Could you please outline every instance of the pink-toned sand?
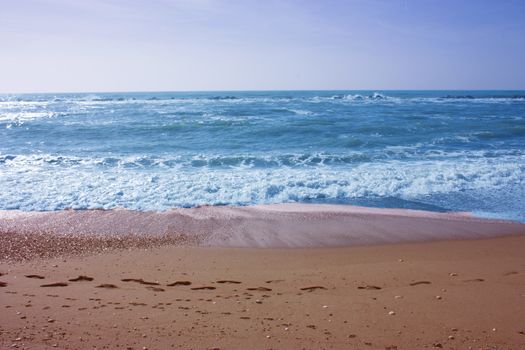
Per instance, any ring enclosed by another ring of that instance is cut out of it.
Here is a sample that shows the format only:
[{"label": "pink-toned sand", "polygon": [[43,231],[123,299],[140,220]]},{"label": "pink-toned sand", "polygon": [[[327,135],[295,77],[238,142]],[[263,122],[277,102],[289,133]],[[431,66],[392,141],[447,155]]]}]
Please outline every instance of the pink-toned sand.
[{"label": "pink-toned sand", "polygon": [[23,255],[28,251],[27,240],[32,242],[30,249],[42,256],[49,256],[51,251],[60,247],[64,249],[94,251],[115,246],[119,248],[169,244],[223,247],[255,247],[268,248],[331,247],[410,242],[450,239],[472,239],[519,234],[525,233],[525,224],[476,218],[466,213],[438,213],[412,210],[368,208],[352,206],[286,204],[248,207],[213,207],[207,206],[189,209],[175,209],[164,212],[140,212],[124,210],[99,210],[44,212],[28,212],[6,211],[0,212],[0,232],[3,236],[3,243],[0,247],[0,256],[7,258],[15,253]]}]

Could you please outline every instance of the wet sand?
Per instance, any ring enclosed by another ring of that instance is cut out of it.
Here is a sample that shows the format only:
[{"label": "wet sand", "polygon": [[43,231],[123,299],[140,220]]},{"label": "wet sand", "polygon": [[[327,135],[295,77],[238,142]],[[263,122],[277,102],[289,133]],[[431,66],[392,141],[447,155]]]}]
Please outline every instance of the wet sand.
[{"label": "wet sand", "polygon": [[[11,230],[4,232],[0,265],[0,348],[57,349],[304,349],[524,349],[525,345],[525,238],[523,225],[476,219],[464,214],[440,214],[395,210],[382,213],[385,222],[376,222],[369,231],[375,233],[383,224],[391,230],[371,237],[408,237],[413,238],[438,229],[427,227],[432,223],[443,228],[443,232],[459,226],[459,233],[448,240],[389,244],[377,240],[373,245],[304,248],[243,248],[228,246],[212,246],[218,237],[229,237],[221,230],[202,233],[200,240],[187,240],[183,237],[160,232],[157,241],[148,240],[137,231],[124,236],[118,232],[106,236],[85,232],[78,234],[86,241],[70,241],[75,235],[63,233],[59,224],[53,232],[49,221],[42,221],[41,232],[31,232],[36,227],[26,214],[12,213],[9,219],[4,216],[3,229],[9,224]],[[327,224],[354,222],[353,230],[342,231],[340,240],[344,241],[358,233],[357,227],[366,227],[374,215],[354,210],[350,216],[308,207],[314,213],[290,214],[275,206],[264,209],[266,213],[276,210],[281,217],[299,221],[336,218]],[[7,234],[22,246],[29,247],[23,261],[13,253],[8,259]],[[396,223],[419,228],[408,235],[402,230],[396,234]],[[39,258],[41,250],[57,247],[52,255]],[[221,226],[200,211],[204,223]],[[283,228],[274,227],[274,237],[285,237]],[[236,223],[253,223],[238,219],[238,214],[227,211]],[[484,227],[479,236],[468,231],[478,225]],[[265,227],[255,225],[251,232],[255,234]],[[511,236],[480,239],[505,233]],[[241,230],[230,237],[244,237]],[[90,212],[77,213],[73,215],[95,215]],[[309,239],[286,242],[313,242]],[[76,226],[81,232],[88,226]],[[334,238],[337,232],[328,230]],[[86,243],[90,249],[80,249]],[[30,238],[39,237],[35,243]]]},{"label": "wet sand", "polygon": [[175,209],[164,212],[141,212],[126,210],[97,210],[41,212],[0,211],[0,260],[19,260],[60,256],[66,254],[87,254],[115,248],[121,249],[137,247],[142,248],[167,245],[220,247],[277,248],[333,247],[416,242],[450,239],[475,239],[525,234],[525,224],[477,218],[465,213],[439,213],[413,210],[372,208],[338,205],[283,204],[245,207],[224,206],[215,207],[209,206],[187,209]]}]

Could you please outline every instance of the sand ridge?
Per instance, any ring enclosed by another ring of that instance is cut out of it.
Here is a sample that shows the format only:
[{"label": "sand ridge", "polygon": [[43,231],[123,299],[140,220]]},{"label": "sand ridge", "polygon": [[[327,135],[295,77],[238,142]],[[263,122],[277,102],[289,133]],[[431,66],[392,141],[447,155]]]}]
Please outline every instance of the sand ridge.
[{"label": "sand ridge", "polygon": [[279,204],[242,207],[226,206],[206,206],[194,208],[181,208],[163,212],[141,212],[126,210],[86,210],[80,211],[68,210],[53,212],[0,212],[0,259],[31,259],[37,257],[50,257],[66,254],[91,253],[109,249],[143,248],[166,245],[192,246],[281,248],[328,247],[413,242],[449,239],[472,239],[521,234],[525,234],[525,224],[496,220],[479,219],[466,213],[439,213],[413,210],[370,208],[340,205]]}]

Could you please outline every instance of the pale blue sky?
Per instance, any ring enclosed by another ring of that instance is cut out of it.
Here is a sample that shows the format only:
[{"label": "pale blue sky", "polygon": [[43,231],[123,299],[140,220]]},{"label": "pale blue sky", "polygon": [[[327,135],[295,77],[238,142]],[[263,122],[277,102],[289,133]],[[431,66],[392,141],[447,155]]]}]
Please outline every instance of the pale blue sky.
[{"label": "pale blue sky", "polygon": [[497,0],[332,0],[303,1],[293,0],[88,0],[0,0],[0,92],[125,91],[312,89],[525,89],[525,1]]}]

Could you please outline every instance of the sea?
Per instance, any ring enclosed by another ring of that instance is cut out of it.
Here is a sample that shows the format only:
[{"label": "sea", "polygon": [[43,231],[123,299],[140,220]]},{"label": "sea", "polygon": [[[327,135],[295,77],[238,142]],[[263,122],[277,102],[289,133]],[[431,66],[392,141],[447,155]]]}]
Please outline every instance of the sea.
[{"label": "sea", "polygon": [[171,208],[207,205],[247,205],[295,202],[341,204],[436,211],[466,211],[482,217],[506,219],[525,222],[525,91],[377,91],[258,91],[7,94],[0,95],[0,210],[53,211],[68,209],[108,209],[123,208],[142,211],[165,211]]}]

